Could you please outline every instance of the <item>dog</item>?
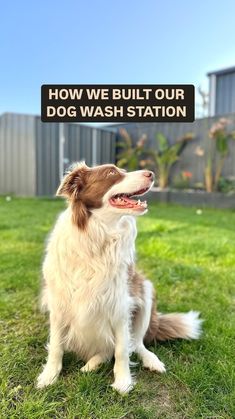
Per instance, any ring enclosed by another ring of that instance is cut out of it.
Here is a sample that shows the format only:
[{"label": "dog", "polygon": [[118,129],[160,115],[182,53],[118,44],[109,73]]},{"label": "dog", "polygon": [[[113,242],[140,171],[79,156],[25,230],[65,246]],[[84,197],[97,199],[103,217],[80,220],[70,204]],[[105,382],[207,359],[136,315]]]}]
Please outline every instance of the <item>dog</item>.
[{"label": "dog", "polygon": [[154,182],[154,174],[148,170],[140,170],[128,173],[112,164],[106,164],[91,168],[83,162],[76,164],[67,172],[57,191],[57,196],[65,197],[68,201],[67,209],[60,215],[50,236],[43,265],[43,282],[41,299],[42,309],[49,311],[50,325],[50,333],[47,362],[37,380],[37,387],[42,388],[55,382],[62,368],[63,351],[74,351],[86,364],[80,369],[84,373],[95,370],[103,363],[114,357],[114,380],[112,387],[120,393],[127,393],[133,388],[134,382],[130,369],[130,353],[136,353],[146,369],[161,373],[165,372],[165,367],[155,354],[149,351],[145,345],[156,340],[162,341],[176,338],[197,339],[201,331],[201,323],[198,312],[191,311],[185,314],[160,314],[156,312],[155,293],[151,282],[136,271],[135,262],[136,217],[147,212],[147,202],[134,197],[143,195],[150,190]]}]

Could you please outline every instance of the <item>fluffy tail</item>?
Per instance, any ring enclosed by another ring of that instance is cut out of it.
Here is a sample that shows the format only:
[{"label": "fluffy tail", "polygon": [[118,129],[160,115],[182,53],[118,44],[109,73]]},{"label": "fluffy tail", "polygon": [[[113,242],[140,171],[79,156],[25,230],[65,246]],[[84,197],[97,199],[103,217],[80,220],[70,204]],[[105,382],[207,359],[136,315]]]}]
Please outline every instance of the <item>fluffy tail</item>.
[{"label": "fluffy tail", "polygon": [[187,313],[161,314],[153,310],[148,330],[145,337],[145,342],[149,343],[155,340],[162,341],[175,339],[179,338],[186,339],[198,339],[201,333],[201,324],[203,320],[198,318],[200,313],[195,311],[191,311]]}]

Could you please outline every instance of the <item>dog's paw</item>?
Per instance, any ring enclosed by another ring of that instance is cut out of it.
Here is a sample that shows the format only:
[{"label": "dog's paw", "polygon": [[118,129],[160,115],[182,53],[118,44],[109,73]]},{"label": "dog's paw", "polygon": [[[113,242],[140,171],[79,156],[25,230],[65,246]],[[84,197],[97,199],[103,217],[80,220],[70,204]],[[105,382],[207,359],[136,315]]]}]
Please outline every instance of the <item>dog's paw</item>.
[{"label": "dog's paw", "polygon": [[80,369],[81,372],[83,373],[87,373],[91,371],[92,371],[89,367],[88,363],[86,364],[81,368]]},{"label": "dog's paw", "polygon": [[87,362],[81,369],[80,367],[80,371],[83,373],[88,373],[94,371],[98,369],[99,365],[95,364],[94,364]]},{"label": "dog's paw", "polygon": [[105,356],[104,358],[101,354],[97,354],[90,359],[89,360],[80,370],[81,372],[85,373],[97,370],[105,360]]},{"label": "dog's paw", "polygon": [[56,371],[52,370],[44,369],[42,373],[38,376],[36,383],[36,388],[40,389],[48,386],[54,383],[57,379],[59,375],[60,371]]},{"label": "dog's paw", "polygon": [[115,378],[115,380],[111,387],[121,394],[125,394],[132,390],[135,384],[131,378],[132,377],[129,376],[125,377]]},{"label": "dog's paw", "polygon": [[150,352],[149,351],[148,355],[143,358],[143,366],[151,371],[154,371],[162,373],[166,372],[165,366],[164,363],[162,363],[154,353]]}]

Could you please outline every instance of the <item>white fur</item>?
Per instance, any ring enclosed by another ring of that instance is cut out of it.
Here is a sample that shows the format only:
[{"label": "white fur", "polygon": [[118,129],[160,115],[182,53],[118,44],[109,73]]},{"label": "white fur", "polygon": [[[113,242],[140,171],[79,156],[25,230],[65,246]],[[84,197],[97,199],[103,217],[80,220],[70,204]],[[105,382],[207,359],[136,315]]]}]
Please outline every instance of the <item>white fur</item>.
[{"label": "white fur", "polygon": [[127,266],[134,262],[134,241],[136,230],[134,219],[127,216],[121,218],[114,229],[112,230],[96,218],[95,213],[89,220],[87,233],[81,233],[71,220],[71,211],[69,207],[59,218],[48,243],[47,253],[43,267],[43,273],[46,280],[46,287],[44,291],[43,304],[48,306],[50,313],[55,313],[58,324],[56,333],[51,332],[48,363],[38,381],[39,387],[52,383],[58,375],[61,365],[61,358],[56,354],[52,356],[54,361],[50,361],[51,351],[53,351],[54,340],[56,340],[55,346],[58,347],[58,336],[61,332],[60,340],[64,350],[73,350],[89,364],[82,371],[94,369],[92,358],[100,354],[102,360],[111,359],[115,350],[116,364],[114,370],[116,378],[113,386],[120,391],[127,391],[132,385],[129,367],[129,355],[130,345],[129,330],[130,312],[135,303],[131,298],[128,292],[128,281]]},{"label": "white fur", "polygon": [[190,312],[181,315],[182,322],[183,322],[185,326],[186,334],[185,338],[192,339],[197,339],[200,337],[201,333],[201,327],[203,320],[199,318],[200,313],[196,311],[188,311]]}]

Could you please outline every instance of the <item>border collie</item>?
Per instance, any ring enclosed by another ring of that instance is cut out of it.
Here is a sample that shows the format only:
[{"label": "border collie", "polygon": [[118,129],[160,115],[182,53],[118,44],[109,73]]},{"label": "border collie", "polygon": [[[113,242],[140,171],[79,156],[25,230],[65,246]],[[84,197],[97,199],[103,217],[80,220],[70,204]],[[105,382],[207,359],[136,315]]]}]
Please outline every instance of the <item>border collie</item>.
[{"label": "border collie", "polygon": [[136,271],[135,260],[136,216],[147,213],[147,202],[134,198],[146,193],[153,185],[154,175],[151,171],[141,170],[128,173],[112,164],[103,165],[91,168],[82,162],[73,166],[65,176],[58,189],[57,194],[68,199],[68,207],[59,217],[50,236],[43,265],[42,307],[50,313],[50,333],[47,362],[37,380],[37,387],[41,388],[55,382],[62,368],[62,359],[64,351],[73,351],[86,363],[81,369],[83,373],[95,370],[104,362],[114,357],[114,380],[112,387],[122,394],[132,389],[134,382],[130,370],[129,353],[136,352],[146,369],[162,373],[166,371],[164,365],[155,354],[149,351],[145,345],[156,340],[162,341],[175,338],[196,339],[200,336],[201,322],[197,312],[191,311],[185,314],[159,314],[156,310],[155,293],[151,283]]}]

